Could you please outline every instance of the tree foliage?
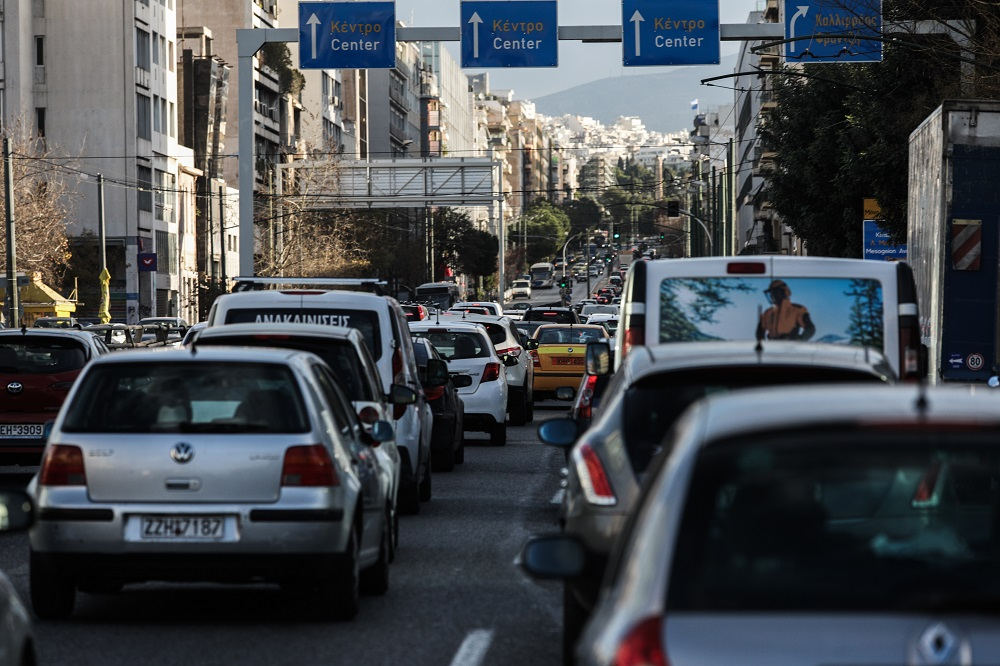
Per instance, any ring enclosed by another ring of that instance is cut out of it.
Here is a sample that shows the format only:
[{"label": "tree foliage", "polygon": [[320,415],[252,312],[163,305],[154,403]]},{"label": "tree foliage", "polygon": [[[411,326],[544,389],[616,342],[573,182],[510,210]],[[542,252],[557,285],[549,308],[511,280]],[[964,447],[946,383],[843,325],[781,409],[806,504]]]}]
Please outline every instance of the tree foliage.
[{"label": "tree foliage", "polygon": [[[1000,99],[1000,3],[980,1],[885,0],[885,24],[895,26],[883,36],[883,62],[870,64],[810,64],[807,68],[789,69],[772,80],[777,108],[761,120],[760,138],[765,148],[778,154],[773,168],[768,173],[768,198],[778,214],[805,242],[810,254],[853,257],[861,255],[861,226],[863,198],[875,198],[882,209],[883,225],[898,243],[906,238],[908,171],[908,141],[910,133],[945,99],[966,97]],[[929,26],[937,28],[941,34],[927,34]]]},{"label": "tree foliage", "polygon": [[[56,149],[37,136],[31,124],[21,119],[8,124],[1,135],[9,141],[11,151],[16,261],[18,271],[38,273],[46,284],[60,286],[70,258],[66,229],[67,220],[71,218],[75,205],[69,183],[61,177],[59,167],[72,166],[72,160],[58,155]],[[6,225],[0,225],[0,246],[7,247]],[[6,219],[6,199],[0,196],[0,214]],[[0,161],[0,176],[6,184],[6,165]],[[6,270],[6,251],[0,253],[0,264]]]},{"label": "tree foliage", "polygon": [[565,240],[571,226],[570,217],[559,207],[555,206],[546,200],[539,197],[528,206],[524,214],[527,239],[527,252],[526,261],[528,265],[552,258]]}]

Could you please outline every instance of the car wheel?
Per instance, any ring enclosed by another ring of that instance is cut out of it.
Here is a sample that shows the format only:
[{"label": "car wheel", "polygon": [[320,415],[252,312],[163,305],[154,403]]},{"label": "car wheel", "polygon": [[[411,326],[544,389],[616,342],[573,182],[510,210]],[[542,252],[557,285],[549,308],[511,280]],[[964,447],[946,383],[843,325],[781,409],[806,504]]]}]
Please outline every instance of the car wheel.
[{"label": "car wheel", "polygon": [[563,602],[563,632],[562,643],[563,665],[572,666],[575,662],[574,656],[576,643],[579,638],[588,617],[588,612],[577,600],[571,585],[567,581],[564,585]]},{"label": "car wheel", "polygon": [[506,444],[507,434],[505,423],[495,423],[490,431],[490,444],[493,446],[503,446]]},{"label": "car wheel", "polygon": [[70,578],[65,576],[42,555],[31,551],[29,570],[30,592],[30,598],[35,615],[41,619],[64,619],[69,617],[72,613],[75,603],[76,590],[74,581]]},{"label": "car wheel", "polygon": [[523,426],[526,422],[526,404],[525,393],[522,389],[518,391],[511,391],[508,401],[508,411],[511,425],[516,426]]},{"label": "car wheel", "polygon": [[398,510],[407,515],[415,515],[419,513],[420,509],[420,493],[418,484],[413,480],[408,482],[402,482],[400,487],[398,499]]},{"label": "car wheel", "polygon": [[389,589],[389,570],[391,543],[391,511],[387,508],[384,516],[381,534],[378,559],[376,563],[362,571],[360,575],[360,591],[367,595],[384,595]]},{"label": "car wheel", "polygon": [[455,437],[453,432],[447,442],[447,446],[439,448],[434,456],[435,467],[434,468],[435,471],[449,472],[453,471],[455,463],[454,455],[455,451],[454,443]]},{"label": "car wheel", "polygon": [[424,477],[419,485],[419,500],[425,502],[430,500],[432,495],[432,465],[430,460],[426,468]]},{"label": "car wheel", "polygon": [[360,603],[360,577],[358,543],[356,531],[352,528],[350,534],[346,551],[342,556],[336,559],[336,568],[332,575],[321,583],[318,593],[320,608],[327,609],[330,617],[335,620],[342,621],[352,620],[358,614]]}]

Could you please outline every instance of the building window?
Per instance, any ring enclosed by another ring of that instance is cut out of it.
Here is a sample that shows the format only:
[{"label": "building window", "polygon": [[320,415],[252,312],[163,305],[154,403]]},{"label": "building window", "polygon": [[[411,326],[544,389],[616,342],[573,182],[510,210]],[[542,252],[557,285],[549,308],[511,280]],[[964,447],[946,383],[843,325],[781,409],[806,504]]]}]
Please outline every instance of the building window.
[{"label": "building window", "polygon": [[46,109],[40,107],[35,109],[35,118],[37,134],[38,137],[45,137],[46,133]]},{"label": "building window", "polygon": [[152,55],[152,64],[159,65],[160,63],[158,44],[160,37],[156,32],[152,33],[151,41],[152,47],[151,51]]},{"label": "building window", "polygon": [[152,171],[151,167],[137,165],[136,177],[138,190],[137,195],[137,203],[139,211],[144,211],[151,212],[153,208],[152,203]]},{"label": "building window", "polygon": [[159,230],[155,232],[156,239],[157,271],[158,274],[177,274],[177,236],[168,232]]},{"label": "building window", "polygon": [[176,127],[175,102],[169,102],[168,120],[169,124],[169,136],[176,139]]},{"label": "building window", "polygon": [[167,42],[165,36],[160,36],[158,45],[159,49],[159,55],[158,60],[160,65],[165,68],[168,67],[166,44]]},{"label": "building window", "polygon": [[160,96],[154,96],[152,106],[152,128],[154,132],[161,133],[160,101]]},{"label": "building window", "polygon": [[149,97],[137,92],[136,113],[137,111],[136,124],[137,138],[148,140],[152,140],[151,125],[151,101]]},{"label": "building window", "polygon": [[45,66],[44,41],[44,36],[35,36],[35,66]]},{"label": "building window", "polygon": [[165,98],[161,98],[160,101],[161,132],[167,135],[168,131],[167,103]]},{"label": "building window", "polygon": [[167,51],[169,71],[173,72],[175,69],[174,46],[175,46],[173,41],[167,41]]},{"label": "building window", "polygon": [[168,172],[157,170],[155,173],[155,190],[154,194],[155,206],[155,219],[169,222],[173,222],[173,212],[175,197],[175,176]]},{"label": "building window", "polygon": [[136,66],[145,71],[150,71],[150,33],[146,31],[136,28]]}]

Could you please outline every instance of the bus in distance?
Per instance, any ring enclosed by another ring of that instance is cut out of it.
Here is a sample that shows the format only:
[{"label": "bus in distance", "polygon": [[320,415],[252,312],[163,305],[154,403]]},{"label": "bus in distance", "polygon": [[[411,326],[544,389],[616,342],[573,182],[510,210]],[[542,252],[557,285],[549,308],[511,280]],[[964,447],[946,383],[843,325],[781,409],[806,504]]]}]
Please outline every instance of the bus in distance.
[{"label": "bus in distance", "polygon": [[530,272],[532,284],[532,288],[537,288],[546,289],[553,288],[555,277],[555,267],[553,263],[549,262],[541,262],[533,264],[530,268]]},{"label": "bus in distance", "polygon": [[430,304],[441,310],[447,310],[460,300],[461,296],[457,284],[450,282],[434,282],[420,285],[415,289],[415,300],[421,303]]}]

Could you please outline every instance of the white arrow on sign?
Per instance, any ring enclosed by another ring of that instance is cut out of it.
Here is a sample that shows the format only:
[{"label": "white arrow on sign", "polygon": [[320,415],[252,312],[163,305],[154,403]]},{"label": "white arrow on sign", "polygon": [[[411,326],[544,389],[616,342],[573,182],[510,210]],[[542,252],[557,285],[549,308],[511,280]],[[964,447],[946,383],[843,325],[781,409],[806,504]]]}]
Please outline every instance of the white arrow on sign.
[{"label": "white arrow on sign", "polygon": [[[795,25],[797,20],[801,17],[805,17],[809,9],[809,6],[797,6],[798,11],[793,16],[790,21],[789,28],[789,39],[794,40],[796,36],[795,31]],[[796,43],[793,41],[789,41],[789,53],[794,53],[796,48]]]},{"label": "white arrow on sign", "polygon": [[473,59],[479,59],[479,29],[480,25],[483,21],[475,11],[468,22],[474,24],[473,31]]},{"label": "white arrow on sign", "polygon": [[635,53],[636,57],[641,56],[640,29],[640,24],[645,20],[637,9],[629,21],[634,23],[635,37]]},{"label": "white arrow on sign", "polygon": [[317,54],[316,27],[322,22],[317,17],[315,13],[313,13],[308,20],[307,23],[311,28],[311,39],[312,43],[311,48],[311,58],[316,60]]}]

